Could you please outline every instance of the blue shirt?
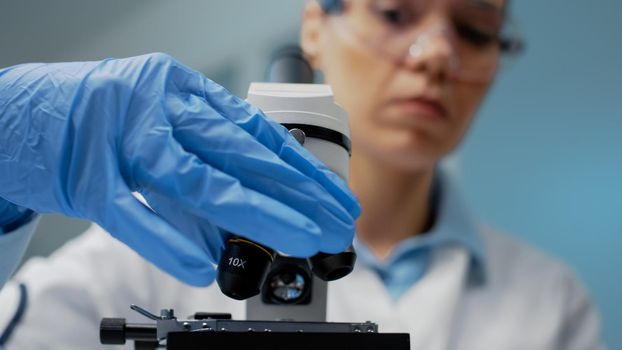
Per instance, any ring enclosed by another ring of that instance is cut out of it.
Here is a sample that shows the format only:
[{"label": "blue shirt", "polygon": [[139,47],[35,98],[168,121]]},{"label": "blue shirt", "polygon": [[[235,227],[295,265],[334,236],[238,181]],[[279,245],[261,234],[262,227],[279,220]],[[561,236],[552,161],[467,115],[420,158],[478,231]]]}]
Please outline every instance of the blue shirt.
[{"label": "blue shirt", "polygon": [[418,281],[425,274],[430,262],[431,251],[452,245],[462,247],[468,252],[471,262],[470,272],[475,277],[484,277],[486,259],[484,243],[478,232],[477,224],[455,186],[446,174],[438,174],[433,189],[431,199],[432,211],[435,215],[435,221],[430,231],[405,239],[397,245],[386,260],[380,261],[362,242],[355,240],[354,244],[358,257],[358,262],[365,265],[377,273],[393,299],[397,300]]}]

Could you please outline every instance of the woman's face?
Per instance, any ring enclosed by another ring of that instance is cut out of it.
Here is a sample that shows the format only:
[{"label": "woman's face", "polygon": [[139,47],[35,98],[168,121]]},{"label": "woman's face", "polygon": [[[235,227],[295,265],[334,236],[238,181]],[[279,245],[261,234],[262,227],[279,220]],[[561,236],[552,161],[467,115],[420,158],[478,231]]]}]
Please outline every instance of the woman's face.
[{"label": "woman's face", "polygon": [[463,136],[494,77],[499,51],[497,43],[484,42],[484,35],[496,35],[500,30],[503,14],[504,0],[436,0],[347,0],[345,12],[339,15],[326,15],[314,1],[308,3],[303,15],[302,48],[315,67],[321,70],[327,83],[332,86],[337,102],[345,108],[350,118],[353,145],[356,157],[368,157],[406,171],[432,169],[441,158],[455,148]]}]

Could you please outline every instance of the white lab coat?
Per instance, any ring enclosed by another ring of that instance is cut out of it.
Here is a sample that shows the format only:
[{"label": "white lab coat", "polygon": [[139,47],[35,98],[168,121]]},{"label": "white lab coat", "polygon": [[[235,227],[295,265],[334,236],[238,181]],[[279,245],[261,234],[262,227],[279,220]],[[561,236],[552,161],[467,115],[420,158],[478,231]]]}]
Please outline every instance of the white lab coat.
[{"label": "white lab coat", "polygon": [[0,289],[11,275],[16,267],[17,267],[23,255],[39,221],[39,217],[36,217],[28,223],[21,227],[13,231],[5,233],[0,229]]},{"label": "white lab coat", "polygon": [[[535,350],[546,349],[579,350],[600,349],[599,319],[578,279],[563,265],[537,251],[493,230],[484,227],[479,231],[486,247],[488,266],[485,284],[469,283],[467,271],[469,265],[466,250],[458,246],[449,246],[435,250],[429,270],[399,301],[394,302],[375,273],[359,265],[351,275],[329,285],[328,316],[330,321],[360,322],[370,320],[379,324],[381,332],[409,332],[412,350],[471,349]],[[244,303],[223,297],[216,285],[205,288],[188,287],[150,265],[122,244],[112,239],[98,227],[93,226],[87,233],[66,245],[49,259],[32,259],[18,274],[16,280],[28,285],[29,307],[24,319],[11,338],[6,350],[45,349],[94,349],[99,347],[98,328],[101,317],[126,317],[129,322],[146,322],[143,317],[129,310],[128,305],[133,302],[156,312],[161,308],[175,308],[177,315],[186,316],[198,311],[229,312],[238,320],[244,317]],[[12,310],[17,301],[14,282],[0,293],[0,310]],[[0,313],[0,331],[9,317]]]}]

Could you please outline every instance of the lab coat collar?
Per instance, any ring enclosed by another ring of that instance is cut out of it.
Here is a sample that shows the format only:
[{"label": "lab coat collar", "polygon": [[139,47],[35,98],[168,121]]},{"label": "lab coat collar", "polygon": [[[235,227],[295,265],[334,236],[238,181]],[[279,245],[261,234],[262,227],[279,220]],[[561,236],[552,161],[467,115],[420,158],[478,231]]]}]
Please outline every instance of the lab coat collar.
[{"label": "lab coat collar", "polygon": [[359,253],[360,259],[363,263],[373,266],[390,266],[394,262],[415,250],[424,247],[435,249],[450,245],[465,248],[470,257],[469,276],[469,283],[485,283],[487,258],[484,241],[479,232],[478,224],[457,187],[456,182],[446,171],[439,169],[436,173],[431,198],[431,204],[434,209],[436,217],[433,226],[427,233],[407,238],[400,243],[385,261],[380,262],[362,242],[355,240],[354,246]]},{"label": "lab coat collar", "polygon": [[435,208],[438,208],[436,222],[428,234],[422,236],[423,239],[428,239],[434,243],[438,242],[438,245],[447,244],[452,244],[465,247],[469,255],[470,259],[469,282],[485,282],[488,258],[487,258],[484,240],[480,232],[480,227],[474,215],[467,204],[457,184],[457,180],[455,179],[446,171],[439,169],[436,174],[435,183],[435,187],[433,195],[437,196]]}]

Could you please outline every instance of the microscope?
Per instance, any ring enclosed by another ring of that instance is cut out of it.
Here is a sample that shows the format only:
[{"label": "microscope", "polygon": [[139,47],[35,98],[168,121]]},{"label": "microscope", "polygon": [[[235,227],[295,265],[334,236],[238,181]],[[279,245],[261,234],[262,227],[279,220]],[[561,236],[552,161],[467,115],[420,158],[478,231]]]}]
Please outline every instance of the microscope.
[{"label": "microscope", "polygon": [[[370,321],[355,323],[326,322],[327,283],[347,276],[354,268],[356,254],[351,246],[339,254],[320,253],[307,259],[289,257],[233,233],[228,240],[218,267],[217,283],[223,293],[232,298],[246,301],[246,320],[232,320],[230,314],[199,312],[185,319],[178,319],[172,310],[163,309],[158,316],[133,304],[130,308],[155,322],[144,324],[131,324],[120,318],[103,318],[100,327],[101,344],[123,344],[132,339],[136,349],[153,349],[164,348],[172,350],[205,349],[237,349],[344,349],[375,350],[384,349],[409,350],[409,334],[387,334],[379,333],[377,324]],[[348,165],[351,148],[348,118],[344,110],[334,102],[331,88],[327,85],[313,83],[313,72],[297,47],[288,47],[276,52],[268,71],[268,80],[287,83],[252,83],[249,89],[247,100],[264,111],[266,115],[287,128],[294,138],[343,179],[348,179]]]}]

